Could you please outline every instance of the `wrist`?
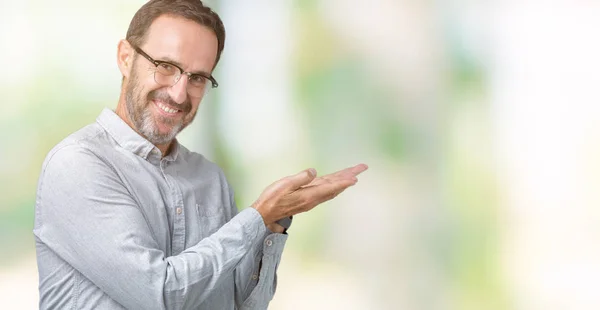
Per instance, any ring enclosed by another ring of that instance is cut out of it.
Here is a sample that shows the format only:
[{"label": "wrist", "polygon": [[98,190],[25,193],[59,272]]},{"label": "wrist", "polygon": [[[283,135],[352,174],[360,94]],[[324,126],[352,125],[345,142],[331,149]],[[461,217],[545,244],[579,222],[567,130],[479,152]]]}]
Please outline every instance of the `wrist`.
[{"label": "wrist", "polygon": [[267,219],[265,212],[262,207],[260,203],[257,201],[250,206],[250,207],[255,209],[259,214],[263,220],[264,223],[267,228],[270,224],[270,223]]}]

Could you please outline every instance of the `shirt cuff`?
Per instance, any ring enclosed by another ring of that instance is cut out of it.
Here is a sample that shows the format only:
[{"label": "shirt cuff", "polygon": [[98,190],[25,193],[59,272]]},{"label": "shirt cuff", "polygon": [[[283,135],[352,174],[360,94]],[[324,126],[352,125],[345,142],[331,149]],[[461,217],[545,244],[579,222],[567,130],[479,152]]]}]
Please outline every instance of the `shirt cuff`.
[{"label": "shirt cuff", "polygon": [[268,256],[278,256],[282,253],[285,246],[286,240],[287,242],[288,235],[284,234],[274,233],[269,235],[264,239],[263,246],[263,255]]},{"label": "shirt cuff", "polygon": [[256,209],[252,208],[247,208],[239,213],[236,217],[243,222],[249,222],[254,229],[249,230],[252,232],[254,232],[257,234],[251,236],[250,240],[253,240],[252,247],[258,246],[264,239],[268,230],[264,224],[264,220],[260,214]]}]

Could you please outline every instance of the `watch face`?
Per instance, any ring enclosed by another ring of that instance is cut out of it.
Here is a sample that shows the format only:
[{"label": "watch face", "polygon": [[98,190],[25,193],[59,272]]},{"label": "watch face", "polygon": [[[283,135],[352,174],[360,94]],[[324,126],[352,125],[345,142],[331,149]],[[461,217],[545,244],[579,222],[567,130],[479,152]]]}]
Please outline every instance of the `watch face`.
[{"label": "watch face", "polygon": [[288,228],[290,227],[292,222],[292,218],[291,217],[288,217],[281,219],[276,222],[276,223],[280,225],[286,229],[290,229]]}]

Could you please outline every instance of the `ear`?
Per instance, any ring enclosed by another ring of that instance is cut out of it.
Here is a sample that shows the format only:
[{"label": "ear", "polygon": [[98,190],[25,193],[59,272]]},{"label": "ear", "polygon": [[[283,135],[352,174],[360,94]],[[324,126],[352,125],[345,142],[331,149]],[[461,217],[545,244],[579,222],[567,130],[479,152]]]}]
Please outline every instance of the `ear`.
[{"label": "ear", "polygon": [[134,49],[128,41],[123,39],[119,41],[117,53],[117,63],[120,70],[124,78],[129,78],[133,64]]}]

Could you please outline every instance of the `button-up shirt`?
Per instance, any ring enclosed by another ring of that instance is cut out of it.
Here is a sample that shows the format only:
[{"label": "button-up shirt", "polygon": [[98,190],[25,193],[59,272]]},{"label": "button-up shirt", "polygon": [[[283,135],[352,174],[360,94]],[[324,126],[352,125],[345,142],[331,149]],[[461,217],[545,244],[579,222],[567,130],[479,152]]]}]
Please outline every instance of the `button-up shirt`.
[{"label": "button-up shirt", "polygon": [[39,277],[40,309],[266,309],[276,288],[276,271],[288,235],[272,233],[267,229],[260,214],[251,207],[238,213],[231,189],[221,169],[201,155],[190,151],[175,141],[169,154],[164,157],[156,147],[137,133],[111,110],[105,108],[95,122],[72,134],[51,150],[43,164],[37,191],[34,229]]}]

